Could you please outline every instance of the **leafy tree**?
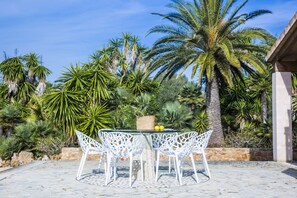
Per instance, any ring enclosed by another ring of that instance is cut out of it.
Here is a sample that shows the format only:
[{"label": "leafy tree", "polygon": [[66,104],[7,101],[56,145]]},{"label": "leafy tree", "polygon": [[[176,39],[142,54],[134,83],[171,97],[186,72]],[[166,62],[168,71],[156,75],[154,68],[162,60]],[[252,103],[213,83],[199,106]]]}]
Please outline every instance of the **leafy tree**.
[{"label": "leafy tree", "polygon": [[214,131],[211,140],[211,144],[215,146],[222,146],[224,138],[222,130],[220,100],[219,89],[222,84],[233,85],[233,76],[241,76],[242,70],[252,74],[256,69],[265,74],[265,66],[252,52],[266,53],[261,46],[261,42],[253,42],[260,39],[265,42],[270,36],[266,31],[260,28],[251,28],[244,26],[246,22],[257,17],[271,12],[267,10],[259,10],[244,14],[239,13],[249,0],[245,1],[236,8],[232,9],[236,1],[232,0],[225,1],[221,0],[195,0],[191,3],[177,0],[168,5],[175,11],[168,14],[156,14],[169,21],[172,25],[162,25],[156,26],[149,30],[149,34],[154,33],[161,33],[166,34],[155,42],[147,57],[151,62],[149,68],[151,72],[158,71],[156,76],[165,73],[164,78],[169,78],[178,72],[183,73],[188,67],[192,66],[192,77],[198,75],[198,83],[205,79],[207,108],[208,118],[211,127]]},{"label": "leafy tree", "polygon": [[[186,76],[182,76],[179,78],[173,78],[168,80],[164,80],[160,85],[159,91],[156,93],[157,97],[156,96],[157,102],[160,106],[164,106],[167,102],[172,102],[176,101],[176,100],[181,93],[184,87],[188,82],[188,80]],[[159,80],[158,78],[157,80]]]}]

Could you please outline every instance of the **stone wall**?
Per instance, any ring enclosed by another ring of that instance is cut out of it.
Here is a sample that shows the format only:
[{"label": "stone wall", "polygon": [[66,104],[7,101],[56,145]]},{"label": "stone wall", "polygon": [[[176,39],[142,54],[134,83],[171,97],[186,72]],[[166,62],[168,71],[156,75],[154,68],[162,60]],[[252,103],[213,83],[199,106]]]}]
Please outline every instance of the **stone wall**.
[{"label": "stone wall", "polygon": [[[272,149],[250,148],[207,148],[206,151],[207,159],[211,161],[271,161],[273,160],[273,156]],[[82,155],[82,151],[78,148],[63,148],[62,151],[61,156],[61,160],[80,160],[80,159]],[[97,160],[99,159],[99,155],[89,155],[87,159],[90,160]],[[297,160],[297,150],[294,150],[294,160]],[[199,155],[194,155],[195,159],[199,159]]]},{"label": "stone wall", "polygon": [[206,151],[207,158],[208,160],[219,161],[271,161],[273,160],[273,156],[272,149],[249,148],[207,148]]},{"label": "stone wall", "polygon": [[[61,156],[61,160],[80,160],[82,156],[82,152],[80,148],[69,147],[65,147],[63,148],[62,149]],[[100,155],[93,154],[95,155],[89,155],[87,156],[87,160],[99,160]]]}]

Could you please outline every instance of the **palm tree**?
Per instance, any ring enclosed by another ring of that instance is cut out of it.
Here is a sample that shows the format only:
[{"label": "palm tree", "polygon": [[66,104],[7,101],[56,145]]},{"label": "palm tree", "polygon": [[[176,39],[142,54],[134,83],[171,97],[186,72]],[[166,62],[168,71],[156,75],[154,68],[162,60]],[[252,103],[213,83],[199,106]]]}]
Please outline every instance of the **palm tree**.
[{"label": "palm tree", "polygon": [[268,117],[268,103],[271,99],[272,87],[272,82],[271,75],[269,74],[264,75],[259,74],[259,76],[256,80],[256,78],[248,78],[248,80],[247,82],[249,86],[249,91],[252,97],[257,98],[261,100],[261,109],[262,123],[266,124]]},{"label": "palm tree", "polygon": [[20,57],[16,56],[17,57],[8,58],[3,61],[0,65],[0,71],[1,71],[3,75],[4,85],[5,83],[8,87],[8,99],[10,100],[14,94],[16,94],[18,90],[18,83],[25,80],[25,69]]},{"label": "palm tree", "polygon": [[201,87],[200,87],[195,83],[191,82],[187,84],[183,87],[183,88],[177,99],[178,99],[178,101],[185,104],[190,107],[191,110],[194,111],[196,107],[197,108],[202,107],[204,103],[204,97],[202,93]]},{"label": "palm tree", "polygon": [[29,54],[24,56],[23,59],[25,60],[26,64],[25,64],[28,70],[28,74],[29,82],[31,83],[35,83],[33,82],[37,79],[35,79],[35,75],[34,68],[38,67],[39,65],[39,59],[40,57],[35,53],[31,53]]},{"label": "palm tree", "polygon": [[230,0],[226,1],[222,0],[195,0],[191,3],[178,0],[175,0],[168,6],[176,11],[168,14],[156,14],[169,21],[172,25],[162,25],[156,26],[149,30],[148,34],[155,33],[161,33],[166,34],[156,41],[146,58],[153,62],[149,65],[150,72],[158,71],[156,77],[165,72],[164,78],[169,78],[178,72],[182,74],[187,68],[192,67],[192,77],[198,75],[198,83],[205,79],[207,108],[208,119],[210,123],[210,127],[214,130],[211,140],[212,146],[222,146],[224,138],[222,128],[219,89],[223,84],[232,85],[232,80],[234,76],[240,76],[242,71],[252,73],[255,69],[261,72],[265,73],[265,66],[252,52],[264,52],[259,42],[251,42],[255,39],[259,39],[264,41],[270,36],[265,30],[258,28],[250,28],[243,26],[245,22],[264,14],[272,12],[265,10],[259,10],[244,14],[238,14],[249,0],[246,0],[236,8],[232,8],[237,0]]},{"label": "palm tree", "polygon": [[29,83],[36,85],[37,79],[35,78],[38,78],[38,82],[39,81],[35,91],[37,94],[42,95],[44,92],[46,88],[46,76],[52,73],[51,72],[47,67],[41,65],[41,60],[40,62],[41,57],[38,54],[34,53],[30,53],[28,54],[23,56],[23,59],[27,68],[28,72]]},{"label": "palm tree", "polygon": [[52,73],[49,69],[44,66],[40,65],[36,66],[38,67],[33,68],[33,71],[35,75],[38,79],[38,84],[36,88],[36,91],[35,92],[40,95],[42,95],[44,92],[46,88],[46,76]]}]

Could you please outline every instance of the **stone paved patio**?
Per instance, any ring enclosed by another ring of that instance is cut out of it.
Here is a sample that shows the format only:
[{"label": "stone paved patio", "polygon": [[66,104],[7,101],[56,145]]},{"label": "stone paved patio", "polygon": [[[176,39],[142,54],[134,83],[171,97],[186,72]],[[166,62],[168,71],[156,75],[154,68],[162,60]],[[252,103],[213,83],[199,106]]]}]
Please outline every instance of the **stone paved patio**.
[{"label": "stone paved patio", "polygon": [[[75,180],[76,172],[80,161],[36,161],[30,164],[0,172],[0,198],[39,197],[109,197],[192,197],[275,197],[296,197],[297,193],[297,165],[288,163],[280,164],[273,162],[210,162],[209,166],[213,177],[209,180],[199,169],[199,182],[197,184],[189,167],[185,167],[185,174],[183,178],[184,185],[180,187],[175,179],[174,173],[170,174],[165,169],[161,171],[163,173],[158,182],[143,182],[136,180],[133,184],[133,188],[128,187],[128,176],[126,172],[125,162],[120,165],[119,176],[116,181],[111,181],[108,186],[104,186],[104,175],[96,170],[97,161],[87,161],[85,166],[83,179],[79,181]],[[197,163],[197,169],[202,168],[201,164]]]}]

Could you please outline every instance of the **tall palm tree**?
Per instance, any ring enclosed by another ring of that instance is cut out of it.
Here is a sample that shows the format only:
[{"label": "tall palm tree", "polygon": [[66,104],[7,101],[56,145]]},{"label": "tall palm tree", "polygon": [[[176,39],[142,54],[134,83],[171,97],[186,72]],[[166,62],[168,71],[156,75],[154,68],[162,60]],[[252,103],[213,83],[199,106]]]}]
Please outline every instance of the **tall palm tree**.
[{"label": "tall palm tree", "polygon": [[35,92],[40,95],[42,95],[44,92],[46,88],[46,76],[52,73],[49,69],[44,66],[40,65],[39,65],[34,68],[33,67],[33,71],[35,75],[38,79],[38,84],[36,88],[36,91]]},{"label": "tall palm tree", "polygon": [[254,39],[266,40],[270,36],[265,30],[258,28],[249,28],[243,25],[248,21],[263,14],[272,13],[267,10],[259,10],[243,14],[239,13],[249,0],[246,0],[233,10],[236,0],[195,0],[191,3],[178,0],[173,0],[169,7],[175,11],[168,14],[156,14],[169,21],[172,25],[161,25],[153,27],[148,33],[163,33],[164,35],[155,42],[146,58],[152,61],[149,67],[151,72],[158,71],[156,77],[165,72],[164,78],[171,78],[176,72],[183,73],[187,68],[192,67],[192,78],[197,74],[199,83],[204,79],[206,88],[207,113],[210,126],[214,131],[211,140],[212,146],[222,146],[224,138],[222,128],[219,89],[222,84],[232,85],[232,78],[241,74],[244,70],[251,73],[256,69],[261,72],[265,73],[265,66],[252,52],[264,52],[259,43],[253,43]]},{"label": "tall palm tree", "polygon": [[28,70],[28,75],[29,81],[30,83],[34,83],[35,78],[35,74],[34,69],[36,67],[38,67],[39,63],[39,59],[40,57],[35,53],[31,53],[26,55],[22,58],[24,59],[26,63],[25,64]]}]

